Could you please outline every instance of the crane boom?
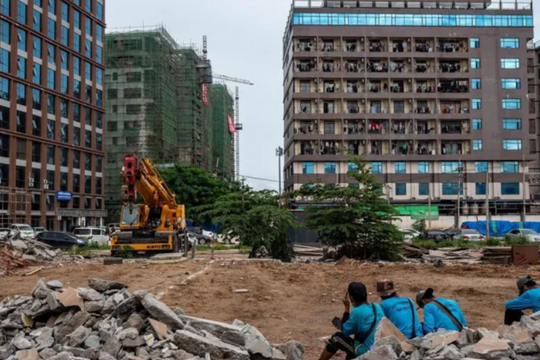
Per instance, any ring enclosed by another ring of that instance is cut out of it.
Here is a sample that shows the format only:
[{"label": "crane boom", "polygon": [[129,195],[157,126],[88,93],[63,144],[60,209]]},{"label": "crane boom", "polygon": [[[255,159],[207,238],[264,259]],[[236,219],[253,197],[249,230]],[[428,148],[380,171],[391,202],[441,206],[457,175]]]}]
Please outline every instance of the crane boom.
[{"label": "crane boom", "polygon": [[247,85],[255,85],[251,81],[243,79],[231,77],[223,75],[217,74],[212,74],[213,78],[221,80],[227,81],[244,84]]}]

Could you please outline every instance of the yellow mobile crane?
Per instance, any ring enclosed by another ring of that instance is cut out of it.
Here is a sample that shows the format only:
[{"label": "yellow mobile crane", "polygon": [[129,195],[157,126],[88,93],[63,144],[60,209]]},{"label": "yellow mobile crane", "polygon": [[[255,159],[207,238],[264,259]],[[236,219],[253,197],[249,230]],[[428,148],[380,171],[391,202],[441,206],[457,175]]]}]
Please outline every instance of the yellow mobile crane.
[{"label": "yellow mobile crane", "polygon": [[[145,253],[149,251],[162,251],[179,252],[181,243],[185,235],[186,226],[185,217],[185,206],[176,204],[175,196],[171,192],[156,168],[148,158],[144,158],[139,162],[136,155],[125,155],[124,160],[124,166],[122,170],[122,195],[123,203],[120,221],[120,230],[111,236],[111,251],[113,255],[125,248],[141,253]],[[138,194],[142,197],[144,203],[136,204]]]}]

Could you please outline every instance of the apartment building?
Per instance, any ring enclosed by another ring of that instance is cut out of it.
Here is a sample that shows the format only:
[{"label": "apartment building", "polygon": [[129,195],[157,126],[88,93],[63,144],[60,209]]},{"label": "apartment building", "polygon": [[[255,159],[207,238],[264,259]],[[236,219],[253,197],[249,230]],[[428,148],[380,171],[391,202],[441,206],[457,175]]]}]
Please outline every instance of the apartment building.
[{"label": "apartment building", "polygon": [[103,0],[0,0],[0,223],[2,227],[16,222],[45,227],[50,230],[68,230],[77,225],[101,225],[105,214],[103,196],[103,126],[105,119],[103,103],[105,6]]},{"label": "apartment building", "polygon": [[521,212],[524,202],[529,208],[531,195],[524,171],[537,162],[535,98],[532,1],[503,1],[473,0],[437,1],[386,1],[294,0],[283,40],[284,96],[285,189],[292,190],[306,184],[321,183],[343,186],[358,186],[346,173],[355,168],[349,162],[351,155],[359,156],[368,163],[378,180],[386,184],[386,195],[392,203],[414,204],[432,201],[453,214],[459,192],[463,213],[482,213],[487,190],[492,203],[500,204],[500,212]]}]

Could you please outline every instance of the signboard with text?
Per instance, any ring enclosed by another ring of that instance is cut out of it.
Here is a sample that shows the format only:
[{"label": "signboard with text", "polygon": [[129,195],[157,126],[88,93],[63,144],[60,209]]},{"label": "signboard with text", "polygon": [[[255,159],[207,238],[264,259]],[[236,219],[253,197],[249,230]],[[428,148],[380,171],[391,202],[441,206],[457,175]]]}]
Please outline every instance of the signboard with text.
[{"label": "signboard with text", "polygon": [[56,193],[56,197],[57,201],[64,201],[68,202],[72,200],[72,193],[68,191],[57,191]]}]

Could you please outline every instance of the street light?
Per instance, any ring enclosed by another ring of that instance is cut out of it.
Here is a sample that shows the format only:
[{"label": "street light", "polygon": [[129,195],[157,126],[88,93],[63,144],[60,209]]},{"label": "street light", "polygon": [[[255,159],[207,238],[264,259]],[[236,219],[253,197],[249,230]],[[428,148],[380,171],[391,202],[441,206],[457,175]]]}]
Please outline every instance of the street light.
[{"label": "street light", "polygon": [[282,191],[282,185],[281,176],[282,172],[281,167],[281,158],[284,154],[284,151],[282,147],[278,147],[277,149],[276,147],[276,155],[278,158],[278,170],[279,188],[279,195],[281,195]]}]

